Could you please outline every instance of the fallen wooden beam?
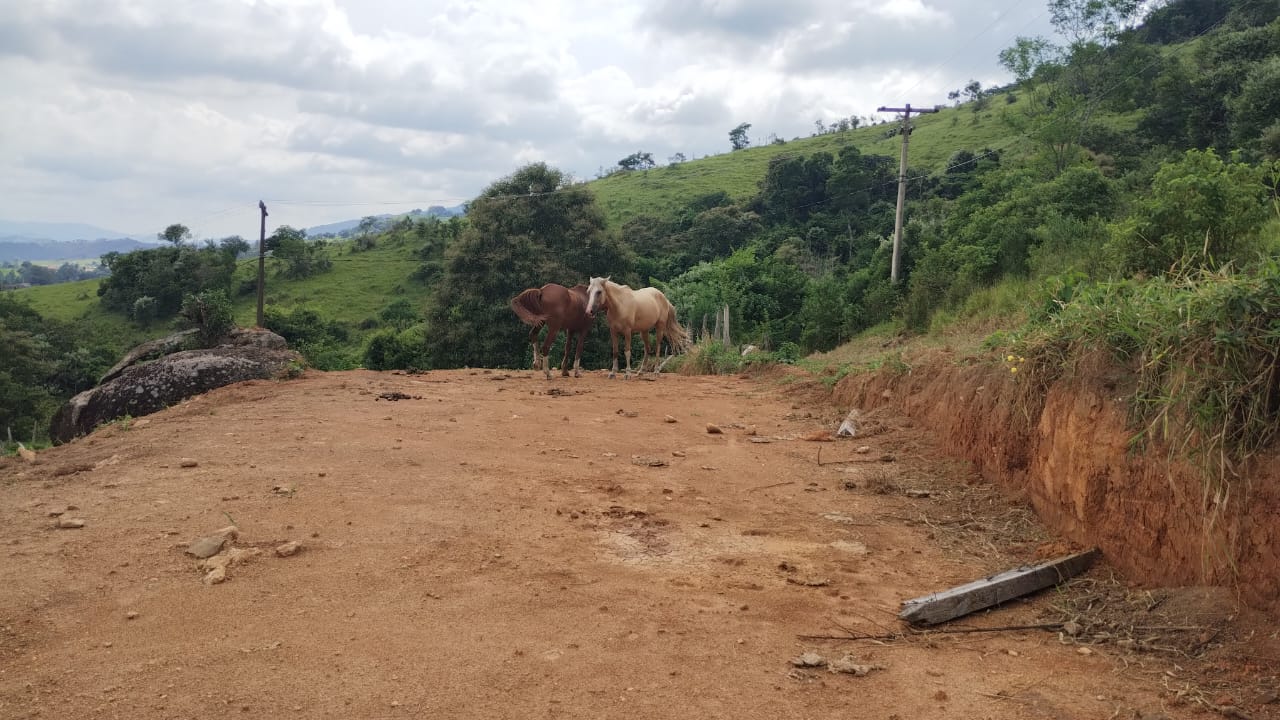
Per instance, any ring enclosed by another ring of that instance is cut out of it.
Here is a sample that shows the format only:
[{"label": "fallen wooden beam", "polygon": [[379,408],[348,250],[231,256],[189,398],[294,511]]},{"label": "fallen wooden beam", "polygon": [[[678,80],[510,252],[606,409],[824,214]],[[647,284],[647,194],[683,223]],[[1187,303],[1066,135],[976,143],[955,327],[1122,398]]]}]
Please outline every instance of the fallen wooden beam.
[{"label": "fallen wooden beam", "polygon": [[1034,565],[1017,568],[940,592],[902,602],[899,618],[915,625],[931,625],[951,620],[1060,583],[1087,570],[1100,553],[1097,548]]}]

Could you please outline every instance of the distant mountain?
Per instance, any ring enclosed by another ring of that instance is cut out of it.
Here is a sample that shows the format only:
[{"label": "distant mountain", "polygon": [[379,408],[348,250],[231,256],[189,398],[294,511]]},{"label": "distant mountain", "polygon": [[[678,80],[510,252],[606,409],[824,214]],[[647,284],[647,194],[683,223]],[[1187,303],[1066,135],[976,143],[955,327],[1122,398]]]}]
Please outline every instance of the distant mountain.
[{"label": "distant mountain", "polygon": [[146,243],[128,238],[63,241],[31,240],[10,238],[0,238],[0,263],[20,263],[24,261],[62,261],[84,259],[96,259],[109,252],[117,252],[126,253],[131,251],[158,247],[158,243]]},{"label": "distant mountain", "polygon": [[[458,205],[453,207],[431,206],[427,210],[417,209],[400,215],[382,214],[374,216],[380,221],[378,227],[382,228],[399,217],[422,218],[430,217],[447,218],[465,215],[465,205]],[[349,234],[357,228],[363,218],[359,218],[305,228],[308,237],[341,236]]]},{"label": "distant mountain", "polygon": [[52,241],[63,242],[80,240],[121,239],[136,237],[129,234],[81,223],[27,222],[0,219],[0,243],[42,241]]}]

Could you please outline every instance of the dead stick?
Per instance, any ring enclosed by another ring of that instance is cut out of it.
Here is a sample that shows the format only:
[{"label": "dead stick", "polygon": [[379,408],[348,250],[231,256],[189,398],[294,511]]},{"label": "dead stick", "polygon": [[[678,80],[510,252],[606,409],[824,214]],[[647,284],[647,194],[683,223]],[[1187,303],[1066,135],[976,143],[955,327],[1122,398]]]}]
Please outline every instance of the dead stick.
[{"label": "dead stick", "polygon": [[795,484],[794,481],[787,481],[751,488],[746,491],[751,492],[758,490],[766,489],[788,485]]},{"label": "dead stick", "polygon": [[799,639],[857,640],[889,640],[900,639],[908,635],[955,634],[989,633],[996,632],[1011,632],[1029,630],[1061,630],[1064,623],[1042,623],[1040,624],[1015,625],[981,628],[961,628],[921,629],[908,628],[905,633],[892,633],[881,635],[849,635],[843,636],[821,635],[799,635]]}]

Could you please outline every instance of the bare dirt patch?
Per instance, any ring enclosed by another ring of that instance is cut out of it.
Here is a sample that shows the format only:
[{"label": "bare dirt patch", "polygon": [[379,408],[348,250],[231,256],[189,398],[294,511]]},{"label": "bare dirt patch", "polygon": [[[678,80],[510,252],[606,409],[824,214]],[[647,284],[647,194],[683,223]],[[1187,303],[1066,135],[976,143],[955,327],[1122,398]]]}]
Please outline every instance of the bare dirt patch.
[{"label": "bare dirt patch", "polygon": [[[968,466],[944,458],[911,421],[879,413],[875,435],[829,443],[802,439],[835,427],[844,411],[812,404],[773,381],[668,375],[652,382],[609,381],[601,374],[548,382],[529,372],[450,371],[421,374],[317,373],[284,383],[252,382],[224,388],[144,419],[113,425],[35,459],[0,463],[0,717],[639,717],[1117,718],[1275,716],[1276,630],[1235,610],[1230,596],[1174,594],[1152,608],[1102,564],[1072,585],[953,623],[955,629],[1073,622],[1074,633],[1044,629],[982,633],[912,632],[895,621],[899,602],[1029,561],[1058,549],[1025,508],[979,483]],[[218,582],[187,550],[230,525]],[[84,527],[55,527],[67,509]]]}]

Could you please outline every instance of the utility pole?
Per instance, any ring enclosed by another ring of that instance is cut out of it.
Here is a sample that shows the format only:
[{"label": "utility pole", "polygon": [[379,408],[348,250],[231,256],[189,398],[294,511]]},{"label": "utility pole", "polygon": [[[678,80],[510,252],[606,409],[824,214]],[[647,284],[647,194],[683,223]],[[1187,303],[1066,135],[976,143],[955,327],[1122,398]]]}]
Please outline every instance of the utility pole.
[{"label": "utility pole", "polygon": [[265,289],[266,265],[266,203],[259,200],[256,208],[262,211],[262,228],[257,237],[257,327],[262,327],[262,293]]},{"label": "utility pole", "polygon": [[891,268],[891,282],[896,285],[899,281],[900,254],[905,202],[908,141],[911,130],[909,120],[911,114],[931,113],[938,112],[937,108],[925,109],[917,109],[908,104],[903,108],[891,108],[882,106],[878,108],[877,112],[890,112],[901,113],[902,125],[900,133],[902,137],[899,177]]}]

